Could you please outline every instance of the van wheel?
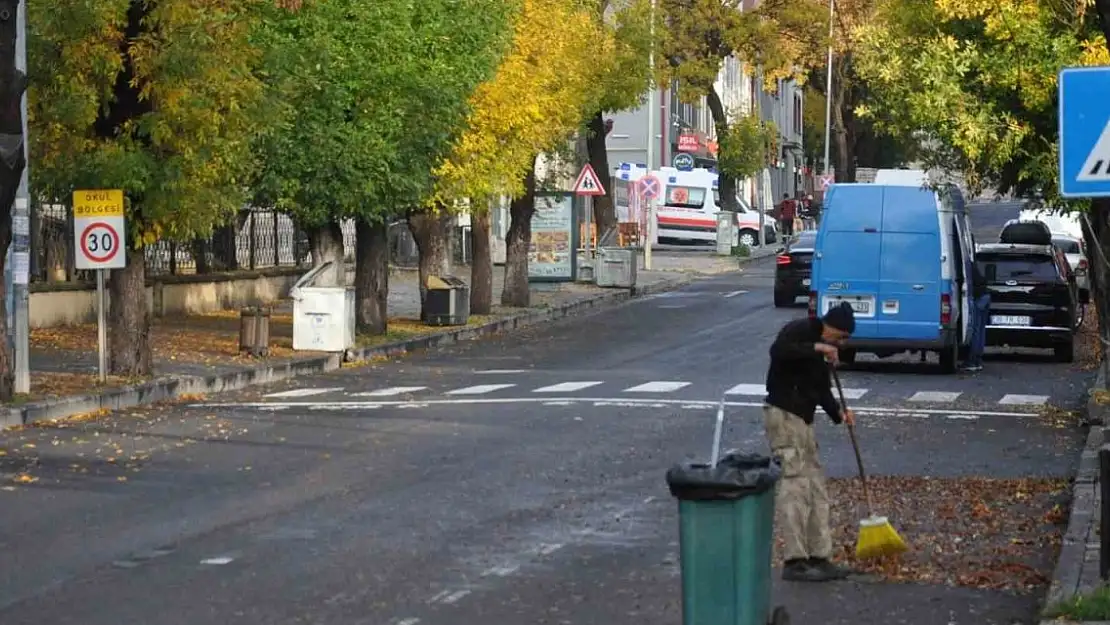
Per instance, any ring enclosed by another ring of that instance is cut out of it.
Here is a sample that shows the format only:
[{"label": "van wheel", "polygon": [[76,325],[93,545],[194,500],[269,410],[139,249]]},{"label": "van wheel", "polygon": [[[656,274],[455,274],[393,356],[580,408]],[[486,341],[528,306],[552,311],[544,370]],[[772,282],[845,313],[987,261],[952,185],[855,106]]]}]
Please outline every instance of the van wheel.
[{"label": "van wheel", "polygon": [[958,348],[954,346],[943,349],[938,352],[942,374],[952,374],[956,372],[958,367]]},{"label": "van wheel", "polygon": [[1070,363],[1074,362],[1074,339],[1070,339],[1066,342],[1060,343],[1054,346],[1054,356],[1056,361],[1064,363]]},{"label": "van wheel", "polygon": [[757,232],[753,230],[748,229],[740,231],[738,238],[739,243],[749,248],[757,247],[759,243],[759,237]]},{"label": "van wheel", "polygon": [[838,357],[841,364],[849,366],[855,364],[857,352],[853,349],[844,349],[839,351]]}]

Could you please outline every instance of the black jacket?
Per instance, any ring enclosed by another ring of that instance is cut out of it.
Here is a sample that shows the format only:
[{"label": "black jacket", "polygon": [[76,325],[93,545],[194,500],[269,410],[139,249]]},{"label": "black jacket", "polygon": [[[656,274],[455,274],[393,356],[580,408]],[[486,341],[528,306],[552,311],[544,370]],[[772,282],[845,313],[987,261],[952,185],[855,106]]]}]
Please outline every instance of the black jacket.
[{"label": "black jacket", "polygon": [[821,406],[835,424],[842,421],[841,409],[832,392],[829,367],[821,353],[814,351],[814,344],[820,341],[823,324],[819,319],[806,319],[794,320],[782,328],[770,349],[770,362],[766,383],[768,393],[765,402],[802,418],[808,424],[812,424],[817,406]]},{"label": "black jacket", "polygon": [[973,299],[978,299],[984,295],[988,294],[987,281],[977,262],[972,262],[972,269],[970,291]]}]

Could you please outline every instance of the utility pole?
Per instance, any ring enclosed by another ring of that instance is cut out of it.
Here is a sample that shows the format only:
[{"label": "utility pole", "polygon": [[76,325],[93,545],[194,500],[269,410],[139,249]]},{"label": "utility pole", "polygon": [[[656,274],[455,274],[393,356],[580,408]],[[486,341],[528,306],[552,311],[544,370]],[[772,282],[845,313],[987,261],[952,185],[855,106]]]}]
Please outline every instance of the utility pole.
[{"label": "utility pole", "polygon": [[824,148],[823,175],[827,176],[830,170],[830,145],[832,98],[833,60],[834,10],[834,0],[829,0],[829,43],[827,55],[826,101]]},{"label": "utility pole", "polygon": [[[654,54],[655,32],[656,0],[651,0],[650,29],[649,67],[651,79],[647,106],[648,110],[646,140],[646,167],[649,175],[654,169],[655,111],[655,101],[656,91]],[[644,270],[652,270],[652,250],[655,228],[655,217],[653,209],[654,201],[648,198],[641,209],[646,211],[645,223],[647,232],[643,233],[644,265]]]}]

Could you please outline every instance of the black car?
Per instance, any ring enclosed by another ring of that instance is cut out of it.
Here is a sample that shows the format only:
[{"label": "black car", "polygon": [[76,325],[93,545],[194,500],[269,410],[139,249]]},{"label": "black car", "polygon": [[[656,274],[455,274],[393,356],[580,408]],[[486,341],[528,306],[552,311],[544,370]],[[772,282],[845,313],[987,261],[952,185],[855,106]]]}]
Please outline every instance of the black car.
[{"label": "black car", "polygon": [[774,291],[774,303],[776,307],[792,306],[798,297],[809,297],[813,255],[816,239],[816,231],[805,231],[790,240],[777,256]]},{"label": "black car", "polygon": [[986,281],[991,298],[986,338],[987,345],[1019,347],[1052,348],[1058,361],[1070,362],[1074,361],[1074,338],[1078,308],[1087,297],[1077,289],[1075,276],[1062,253],[1052,245],[998,243],[977,246],[976,262]]}]

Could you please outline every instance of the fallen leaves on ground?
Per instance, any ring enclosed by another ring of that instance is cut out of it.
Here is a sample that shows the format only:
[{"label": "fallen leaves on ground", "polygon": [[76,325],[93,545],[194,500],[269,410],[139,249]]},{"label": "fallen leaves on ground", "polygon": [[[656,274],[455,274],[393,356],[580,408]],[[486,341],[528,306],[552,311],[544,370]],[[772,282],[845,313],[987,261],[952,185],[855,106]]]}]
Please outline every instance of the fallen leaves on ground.
[{"label": "fallen leaves on ground", "polygon": [[1095,306],[1092,304],[1087,306],[1087,311],[1083,322],[1075,336],[1075,353],[1076,363],[1082,370],[1089,370],[1097,368],[1101,364],[1102,347],[1098,335],[1098,316]]},{"label": "fallen leaves on ground", "polygon": [[1066,429],[1079,427],[1081,423],[1081,419],[1080,415],[1077,411],[1064,409],[1057,406],[1049,405],[1043,405],[1038,410],[1038,415],[1045,425],[1060,429]]},{"label": "fallen leaves on ground", "polygon": [[[877,575],[886,581],[926,583],[1012,591],[1025,593],[1039,590],[1048,584],[1066,518],[1068,481],[1053,479],[1026,479],[880,477],[868,479],[876,515],[886,516],[910,549],[900,556],[871,561],[855,561],[854,552],[859,520],[866,517],[859,479],[829,479],[828,490],[832,500],[835,558],[862,572]],[[778,537],[775,544],[776,562],[781,562],[782,540]]]}]

